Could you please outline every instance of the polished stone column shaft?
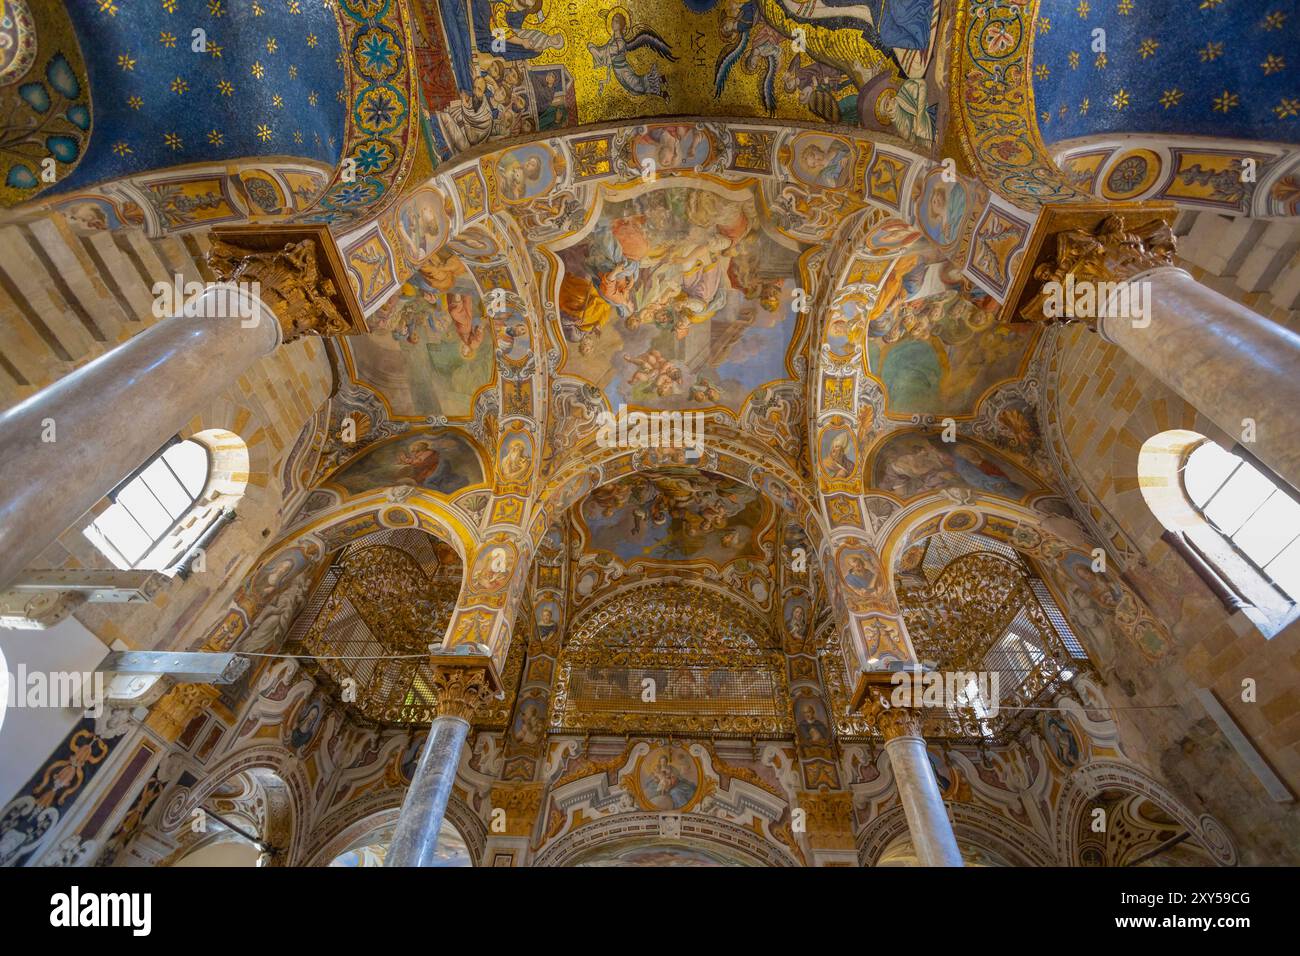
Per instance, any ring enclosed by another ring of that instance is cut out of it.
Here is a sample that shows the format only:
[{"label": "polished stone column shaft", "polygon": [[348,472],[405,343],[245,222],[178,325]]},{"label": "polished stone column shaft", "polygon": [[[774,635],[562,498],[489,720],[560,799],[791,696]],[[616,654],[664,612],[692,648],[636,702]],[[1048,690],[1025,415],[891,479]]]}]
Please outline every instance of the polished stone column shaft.
[{"label": "polished stone column shaft", "polygon": [[474,712],[493,695],[497,683],[490,666],[452,655],[435,655],[433,659],[433,687],[435,692],[437,717],[433,720],[415,772],[403,803],[385,863],[389,867],[424,867],[437,865],[437,850],[439,835]]},{"label": "polished stone column shaft", "polygon": [[886,749],[914,848],[921,866],[961,867],[963,862],[926,748],[926,741],[920,736],[901,735],[890,738],[887,734]]},{"label": "polished stone column shaft", "polygon": [[469,722],[461,717],[439,716],[432,722],[426,742],[401,809],[399,818],[384,865],[388,867],[424,867],[436,865],[439,835],[452,790],[463,747],[470,728]]},{"label": "polished stone column shaft", "polygon": [[1181,268],[1166,266],[1139,273],[1128,281],[1149,285],[1150,321],[1112,316],[1098,320],[1099,334],[1119,347],[1236,441],[1241,441],[1246,418],[1255,422],[1255,440],[1242,446],[1293,486],[1300,487],[1300,429],[1296,412],[1300,407],[1300,335],[1200,283]]},{"label": "polished stone column shaft", "polygon": [[232,286],[209,286],[178,316],[166,318],[0,414],[0,588],[10,583],[53,541],[182,428],[200,410],[234,382],[254,361],[276,349],[282,334],[276,316],[256,297]]}]

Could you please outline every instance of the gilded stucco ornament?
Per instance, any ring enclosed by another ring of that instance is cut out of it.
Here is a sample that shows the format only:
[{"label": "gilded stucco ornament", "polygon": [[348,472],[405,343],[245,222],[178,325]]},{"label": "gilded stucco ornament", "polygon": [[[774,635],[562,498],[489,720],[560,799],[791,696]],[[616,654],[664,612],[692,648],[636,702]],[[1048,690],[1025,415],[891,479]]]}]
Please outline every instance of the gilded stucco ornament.
[{"label": "gilded stucco ornament", "polygon": [[797,807],[805,811],[805,825],[809,843],[814,849],[827,850],[855,850],[853,826],[853,794],[846,790],[824,792],[803,792],[798,795]]},{"label": "gilded stucco ornament", "polygon": [[[1093,230],[1082,228],[1065,230],[1056,234],[1055,253],[1051,260],[1038,264],[1032,276],[1041,283],[1065,283],[1072,275],[1074,282],[1119,282],[1133,277],[1144,271],[1174,264],[1175,238],[1166,219],[1152,219],[1130,228],[1121,215],[1109,215]],[[1042,288],[1021,310],[1021,318],[1030,321],[1054,321],[1046,316],[1045,303],[1048,294]],[[1076,316],[1066,315],[1060,321],[1077,321]]]},{"label": "gilded stucco ornament", "polygon": [[1051,291],[1044,288],[1049,282],[1064,285],[1070,276],[1076,287],[1102,282],[1120,283],[1144,271],[1174,265],[1175,243],[1171,225],[1177,212],[1172,204],[1161,202],[1112,203],[1095,201],[1043,205],[998,315],[1001,321],[1072,321],[1067,317],[1058,317],[1047,306]]},{"label": "gilded stucco ornament", "polygon": [[180,684],[159,699],[151,709],[145,724],[168,742],[175,741],[194,717],[203,711],[220,696],[220,688],[207,684]]},{"label": "gilded stucco ornament", "polygon": [[542,808],[546,785],[542,782],[512,782],[493,785],[491,792],[491,807],[495,810],[503,810],[505,815],[503,836],[529,836]]},{"label": "gilded stucco ornament", "polygon": [[434,655],[432,659],[433,669],[433,686],[436,696],[435,709],[439,717],[454,717],[470,722],[478,710],[485,705],[496,693],[498,682],[487,659],[474,656]]},{"label": "gilded stucco ornament", "polygon": [[900,737],[923,737],[922,709],[918,707],[892,707],[889,698],[893,683],[883,683],[872,679],[873,675],[863,675],[867,680],[867,687],[862,695],[860,709],[863,714],[868,717],[887,742]]},{"label": "gilded stucco ornament", "polygon": [[258,283],[257,295],[274,312],[280,324],[285,344],[307,334],[327,336],[366,333],[367,326],[333,239],[325,227],[297,226],[214,229],[207,263],[223,283]]}]

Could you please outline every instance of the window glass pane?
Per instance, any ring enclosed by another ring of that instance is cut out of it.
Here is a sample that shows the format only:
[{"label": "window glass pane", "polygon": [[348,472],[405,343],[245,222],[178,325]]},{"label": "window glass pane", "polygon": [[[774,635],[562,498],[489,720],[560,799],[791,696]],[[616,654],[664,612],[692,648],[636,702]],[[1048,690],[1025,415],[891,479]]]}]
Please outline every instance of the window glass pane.
[{"label": "window glass pane", "polygon": [[1224,534],[1233,535],[1248,517],[1255,511],[1274,489],[1272,482],[1266,477],[1247,464],[1243,464],[1232,476],[1204,510],[1206,515]]},{"label": "window glass pane", "polygon": [[141,525],[151,538],[156,539],[169,528],[173,520],[138,477],[130,482],[119,492],[116,503],[125,506]]},{"label": "window glass pane", "polygon": [[1214,442],[1206,441],[1197,447],[1188,457],[1183,474],[1184,487],[1193,503],[1201,507],[1226,479],[1233,469],[1240,463],[1240,459],[1225,450]]},{"label": "window glass pane", "polygon": [[170,447],[163,456],[175,471],[192,498],[197,498],[201,493],[207,481],[208,473],[208,458],[206,450],[195,441],[186,440]]},{"label": "window glass pane", "polygon": [[1300,504],[1283,492],[1276,490],[1256,514],[1249,519],[1234,537],[1234,541],[1245,554],[1262,567],[1266,565],[1294,538],[1300,534]]},{"label": "window glass pane", "polygon": [[1289,597],[1300,598],[1300,540],[1291,544],[1276,558],[1266,566],[1266,572],[1269,576]]},{"label": "window glass pane", "polygon": [[194,500],[181,485],[163,460],[157,459],[141,473],[141,477],[173,518],[178,518],[187,511]]},{"label": "window glass pane", "polygon": [[151,538],[145,533],[120,504],[115,503],[103,512],[94,522],[95,527],[122,555],[125,559],[133,563],[139,559],[153,543]]}]

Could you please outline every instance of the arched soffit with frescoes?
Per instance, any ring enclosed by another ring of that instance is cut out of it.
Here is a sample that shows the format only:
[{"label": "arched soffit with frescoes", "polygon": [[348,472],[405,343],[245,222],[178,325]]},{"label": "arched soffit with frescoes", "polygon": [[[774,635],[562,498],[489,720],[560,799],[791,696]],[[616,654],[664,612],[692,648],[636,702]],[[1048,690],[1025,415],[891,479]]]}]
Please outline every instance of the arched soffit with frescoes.
[{"label": "arched soffit with frescoes", "polygon": [[748,602],[766,608],[774,585],[769,568],[775,555],[778,510],[764,494],[749,485],[718,474],[691,468],[664,468],[629,474],[596,488],[569,512],[579,546],[573,568],[574,600],[581,603],[628,575],[693,574],[744,592]]},{"label": "arched soffit with frescoes", "polygon": [[321,484],[338,491],[345,497],[354,497],[377,489],[400,487],[429,491],[451,498],[465,489],[485,485],[483,455],[470,438],[456,428],[416,428],[369,445],[326,478]]},{"label": "arched soffit with frescoes", "polygon": [[[1033,325],[998,323],[996,315],[1000,302],[951,259],[973,191],[961,183],[945,183],[937,173],[920,180],[915,188],[915,223],[892,217],[869,220],[839,272],[822,339],[828,363],[845,370],[857,366],[877,383],[883,395],[883,416],[902,422],[919,418],[969,417],[975,414],[982,399],[1001,384],[1022,376],[1041,330]],[[1008,256],[1020,238],[1010,229],[1004,241],[986,243],[971,264],[1005,276],[1010,268],[1005,260],[995,265],[999,252]]]},{"label": "arched soffit with frescoes", "polygon": [[416,54],[425,108],[424,131],[435,165],[471,148],[527,133],[563,130],[610,121],[664,116],[741,117],[838,125],[892,135],[928,153],[941,137],[943,76],[942,0],[871,0],[856,4],[776,0],[674,0],[667,5],[562,3],[557,0],[415,0]]},{"label": "arched soffit with frescoes", "polygon": [[[775,623],[784,615],[789,631],[802,635],[824,595],[814,558],[805,574],[783,573],[797,548],[814,555],[820,538],[815,515],[795,501],[774,477],[741,467],[747,478],[736,477],[738,461],[714,455],[701,467],[663,462],[607,462],[603,467],[610,477],[579,494],[551,526],[568,541],[568,599],[574,612],[590,607],[623,588],[653,581],[701,586],[731,595],[733,600]],[[796,615],[791,605],[803,605]]]}]

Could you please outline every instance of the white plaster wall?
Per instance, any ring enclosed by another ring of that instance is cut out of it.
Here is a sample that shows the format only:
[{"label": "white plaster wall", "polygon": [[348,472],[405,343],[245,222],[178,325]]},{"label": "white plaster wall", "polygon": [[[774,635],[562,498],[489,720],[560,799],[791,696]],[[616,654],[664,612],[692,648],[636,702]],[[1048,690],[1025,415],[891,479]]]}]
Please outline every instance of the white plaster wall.
[{"label": "white plaster wall", "polygon": [[77,620],[70,617],[48,630],[18,630],[0,629],[0,651],[8,674],[9,694],[0,727],[0,807],[8,802],[30,778],[66,736],[83,714],[79,709],[19,706],[24,689],[15,683],[19,665],[25,665],[27,674],[37,671],[93,671],[110,650]]}]

